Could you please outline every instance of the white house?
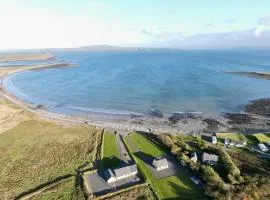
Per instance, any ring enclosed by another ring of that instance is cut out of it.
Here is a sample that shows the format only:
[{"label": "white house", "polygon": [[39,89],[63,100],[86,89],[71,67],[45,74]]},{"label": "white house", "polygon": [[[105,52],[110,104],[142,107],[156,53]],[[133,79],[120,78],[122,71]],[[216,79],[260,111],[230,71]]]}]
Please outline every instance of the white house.
[{"label": "white house", "polygon": [[246,141],[242,140],[244,141],[239,141],[233,140],[226,138],[225,140],[224,138],[224,143],[226,146],[230,146],[243,147],[246,145],[247,145]]},{"label": "white house", "polygon": [[119,180],[127,178],[134,176],[136,176],[138,173],[137,166],[135,165],[129,165],[131,166],[126,166],[121,168],[111,169],[109,169],[105,171],[105,176],[108,183],[112,183]]},{"label": "white house", "polygon": [[212,136],[211,140],[212,144],[217,144],[217,137],[216,136]]},{"label": "white house", "polygon": [[153,165],[157,171],[164,170],[164,169],[168,169],[169,167],[168,162],[166,158],[163,158],[159,159],[155,159],[152,164],[153,164]]},{"label": "white house", "polygon": [[219,157],[217,155],[213,154],[209,154],[205,152],[204,152],[202,157],[202,161],[205,163],[212,165],[217,163]]},{"label": "white house", "polygon": [[235,146],[238,147],[243,147],[247,144],[246,141],[236,141]]},{"label": "white house", "polygon": [[261,143],[259,144],[258,145],[259,149],[264,152],[267,152],[268,150],[268,149],[265,144]]},{"label": "white house", "polygon": [[191,160],[196,163],[198,159],[197,156],[196,152],[193,152],[190,157]]},{"label": "white house", "polygon": [[225,138],[224,141],[224,143],[226,146],[230,144],[230,140],[227,138]]}]

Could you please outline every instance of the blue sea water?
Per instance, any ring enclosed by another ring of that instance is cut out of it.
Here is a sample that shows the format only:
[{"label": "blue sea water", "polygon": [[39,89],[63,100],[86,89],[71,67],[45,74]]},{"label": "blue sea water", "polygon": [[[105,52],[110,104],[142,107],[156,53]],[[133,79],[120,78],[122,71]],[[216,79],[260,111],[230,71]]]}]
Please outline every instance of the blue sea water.
[{"label": "blue sea water", "polygon": [[62,112],[69,110],[76,112],[90,112],[119,113],[123,114],[132,112],[145,113],[152,107],[158,108],[165,113],[171,113],[177,111],[200,111],[206,113],[217,113],[231,111],[240,111],[244,105],[251,100],[270,96],[270,81],[225,73],[223,71],[263,71],[270,72],[270,50],[236,49],[232,50],[169,50],[127,51],[81,52],[77,51],[61,52],[54,52],[60,60],[72,61],[74,67],[68,68],[48,69],[36,71],[28,71],[13,75],[4,81],[5,87],[17,97],[31,103],[48,105],[50,110]]}]

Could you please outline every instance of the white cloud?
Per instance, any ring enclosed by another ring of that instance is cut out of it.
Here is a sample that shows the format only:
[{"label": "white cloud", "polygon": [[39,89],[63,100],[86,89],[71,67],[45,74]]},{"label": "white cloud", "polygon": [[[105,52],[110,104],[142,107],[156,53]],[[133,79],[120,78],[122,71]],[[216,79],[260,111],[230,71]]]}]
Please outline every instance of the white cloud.
[{"label": "white cloud", "polygon": [[[270,16],[266,17],[260,19],[256,27],[250,27],[250,29],[242,30],[237,29],[238,22],[231,19],[219,23],[213,22],[206,27],[205,24],[199,24],[183,22],[166,27],[160,27],[159,25],[143,26],[148,28],[141,28],[142,24],[136,24],[136,27],[132,24],[125,23],[119,19],[117,20],[108,18],[92,17],[83,16],[54,12],[48,10],[20,5],[6,4],[1,3],[0,10],[0,22],[1,26],[0,37],[0,49],[34,48],[72,47],[96,44],[118,45],[125,46],[145,46],[149,45],[162,46],[187,46],[224,45],[266,45],[270,46]],[[94,8],[106,9],[112,5],[95,0],[87,1],[87,5]]]},{"label": "white cloud", "polygon": [[[38,9],[9,4],[9,5],[0,5],[0,25],[1,23],[0,39],[1,49],[35,48],[73,47],[95,44],[109,44],[122,45],[126,44],[131,45],[141,42],[138,40],[143,40],[139,31],[135,31],[122,26],[121,23],[113,22],[109,19],[93,18],[80,16],[68,15],[61,13],[50,12],[49,10]],[[106,4],[101,4],[96,1],[91,1],[91,6],[103,6]]]},{"label": "white cloud", "polygon": [[254,31],[254,35],[257,37],[261,37],[261,36],[265,34],[263,33],[270,31],[270,16],[266,16],[268,17],[264,17],[260,19],[257,26]]}]

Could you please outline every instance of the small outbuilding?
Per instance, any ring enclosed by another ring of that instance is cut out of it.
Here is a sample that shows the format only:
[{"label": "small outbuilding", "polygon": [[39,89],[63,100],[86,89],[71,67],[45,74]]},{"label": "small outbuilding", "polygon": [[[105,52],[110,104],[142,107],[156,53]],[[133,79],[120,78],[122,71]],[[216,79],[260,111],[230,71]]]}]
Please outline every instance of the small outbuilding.
[{"label": "small outbuilding", "polygon": [[224,139],[224,143],[226,146],[230,146],[243,147],[247,145],[246,141],[242,140],[244,141],[239,141],[233,140],[226,138]]},{"label": "small outbuilding", "polygon": [[194,162],[196,163],[198,159],[197,156],[196,152],[192,152],[190,156],[190,159]]},{"label": "small outbuilding", "polygon": [[168,162],[166,158],[163,158],[159,159],[154,159],[153,163],[152,163],[156,170],[158,171],[166,169],[170,168],[169,167],[169,166]]},{"label": "small outbuilding", "polygon": [[211,139],[212,144],[217,144],[217,137],[216,136],[212,136]]},{"label": "small outbuilding", "polygon": [[259,149],[264,152],[267,152],[268,150],[268,149],[265,144],[261,143],[259,144],[258,145]]}]

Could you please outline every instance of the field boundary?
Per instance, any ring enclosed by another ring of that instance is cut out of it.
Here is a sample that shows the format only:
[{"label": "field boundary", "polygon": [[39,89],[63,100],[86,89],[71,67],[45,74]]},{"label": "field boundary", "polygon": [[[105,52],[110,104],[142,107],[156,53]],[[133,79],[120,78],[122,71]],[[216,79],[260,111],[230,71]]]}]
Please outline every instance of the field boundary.
[{"label": "field boundary", "polygon": [[[133,153],[131,152],[133,152],[131,147],[129,147],[128,143],[127,145],[128,141],[127,143],[126,139],[123,139],[125,145],[129,153],[135,162],[140,173],[143,177],[145,181],[145,184],[148,184],[152,194],[153,194],[154,198],[157,199],[161,199],[157,196],[159,195],[154,191],[152,187],[153,185],[153,184],[147,177],[144,173],[142,169],[141,170],[141,166],[138,163],[138,161],[135,155],[133,155]],[[125,136],[128,137],[130,136]]]},{"label": "field boundary", "polygon": [[129,191],[133,189],[145,186],[148,186],[148,183],[141,183],[143,184],[139,184],[126,188],[122,189],[118,191],[107,194],[99,197],[93,198],[91,199],[96,200],[101,200],[105,198],[107,198],[120,194],[124,192]]},{"label": "field boundary", "polygon": [[72,174],[68,174],[63,176],[58,177],[51,181],[43,183],[44,184],[39,185],[34,188],[28,190],[17,195],[14,199],[16,200],[25,199],[23,200],[28,199],[35,195],[36,195],[44,191],[61,183],[66,181],[72,177],[76,177]]}]

